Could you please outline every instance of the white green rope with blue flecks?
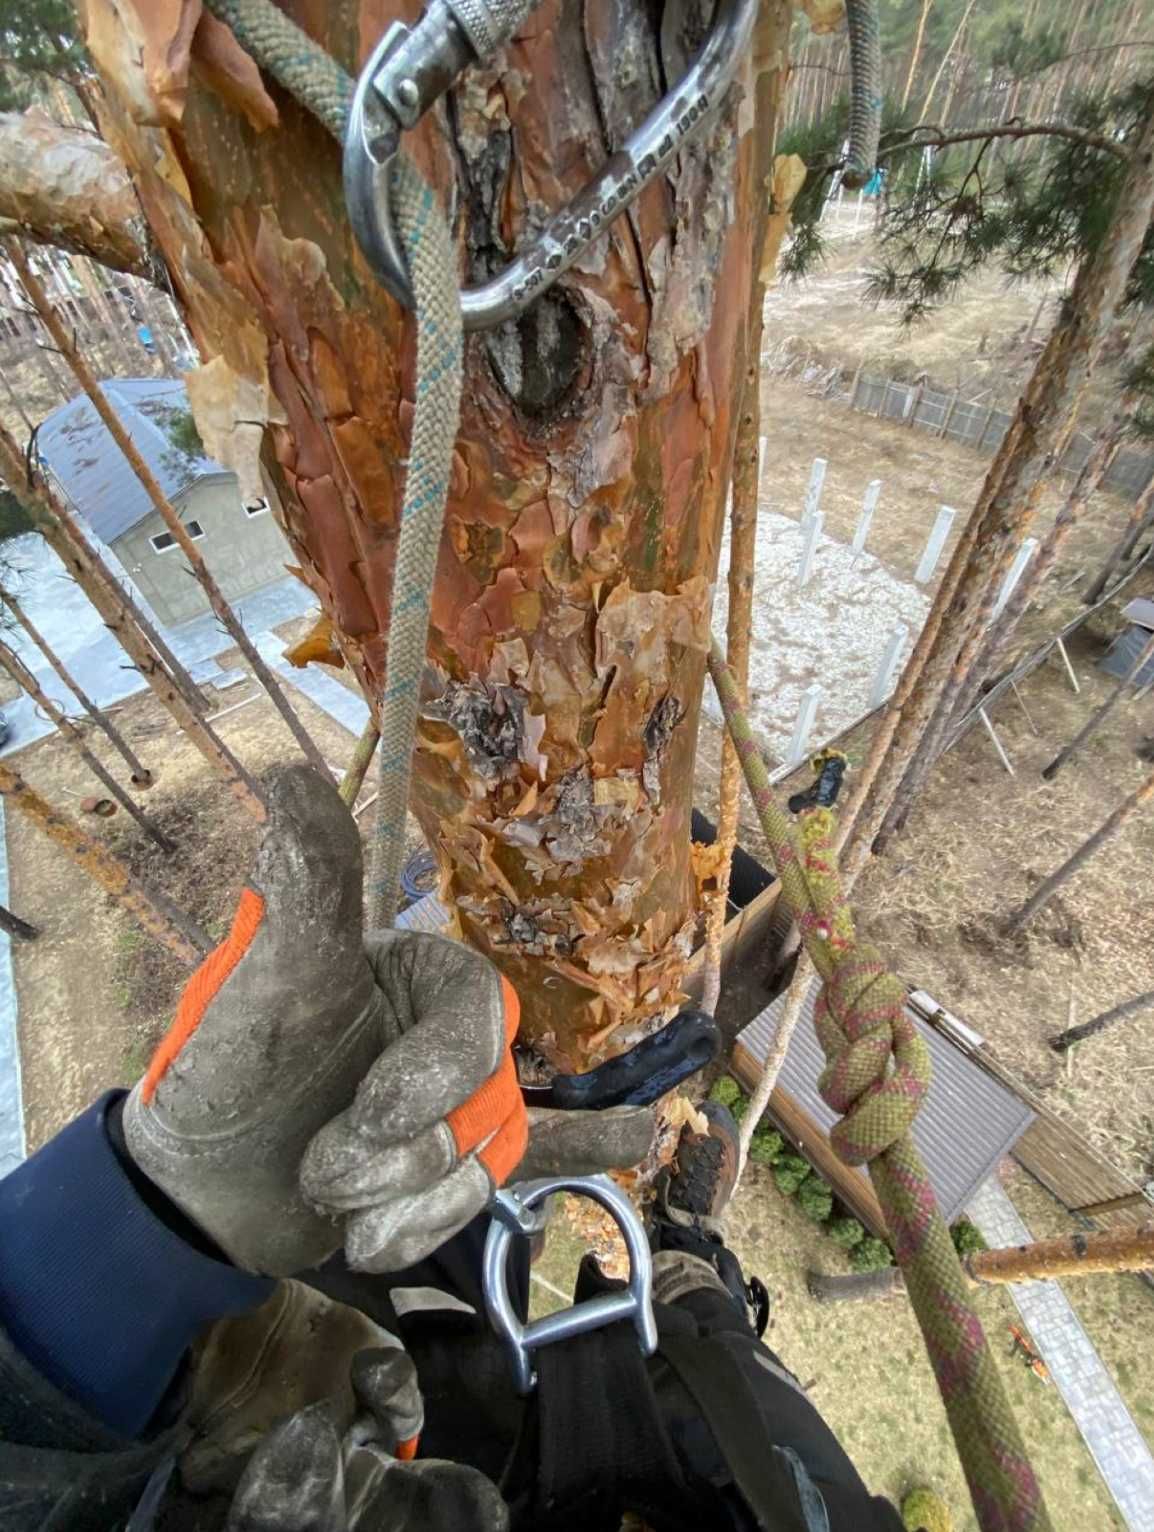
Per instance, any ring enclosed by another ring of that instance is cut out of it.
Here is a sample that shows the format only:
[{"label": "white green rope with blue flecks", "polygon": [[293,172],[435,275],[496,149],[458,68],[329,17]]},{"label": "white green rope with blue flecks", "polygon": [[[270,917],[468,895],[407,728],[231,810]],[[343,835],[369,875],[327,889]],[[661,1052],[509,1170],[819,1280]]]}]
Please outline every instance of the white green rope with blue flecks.
[{"label": "white green rope with blue flecks", "polygon": [[[405,847],[406,816],[433,585],[459,415],[463,353],[463,333],[455,254],[448,225],[432,190],[403,154],[393,160],[392,209],[401,240],[413,297],[417,331],[415,404],[392,590],[384,687],[379,700],[379,792],[370,880],[368,920],[373,927],[392,926]],[[267,0],[207,0],[208,8],[227,25],[254,59],[339,139],[343,138],[354,82],[326,52]]]}]

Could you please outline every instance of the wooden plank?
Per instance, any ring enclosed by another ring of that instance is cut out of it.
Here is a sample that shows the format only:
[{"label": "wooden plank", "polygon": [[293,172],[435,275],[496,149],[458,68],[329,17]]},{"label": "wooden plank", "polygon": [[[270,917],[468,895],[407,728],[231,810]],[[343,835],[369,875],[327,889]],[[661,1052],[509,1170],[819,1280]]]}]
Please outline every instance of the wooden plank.
[{"label": "wooden plank", "polygon": [[[1013,1157],[1069,1211],[1079,1211],[1098,1203],[1120,1202],[1116,1208],[1092,1215],[1107,1222],[1141,1224],[1150,1216],[1150,1205],[1139,1186],[1105,1159],[1066,1121],[1056,1115],[1041,1099],[1009,1071],[983,1046],[972,1056],[1031,1106],[1037,1115],[1013,1149]],[[1136,1192],[1142,1203],[1129,1202]]]},{"label": "wooden plank", "polygon": [[1146,1210],[1145,1216],[1154,1214],[1154,1207],[1144,1191],[1133,1191],[1122,1195],[1073,1209],[1071,1211],[1089,1217],[1134,1208]]},{"label": "wooden plank", "polygon": [[[837,1196],[875,1237],[889,1240],[884,1219],[867,1173],[858,1168],[845,1165],[835,1153],[826,1134],[789,1093],[779,1086],[770,1096],[767,1112],[812,1165],[832,1186]],[[729,1066],[745,1090],[752,1091],[760,1075],[760,1063],[743,1044],[738,1043],[733,1051]]]}]

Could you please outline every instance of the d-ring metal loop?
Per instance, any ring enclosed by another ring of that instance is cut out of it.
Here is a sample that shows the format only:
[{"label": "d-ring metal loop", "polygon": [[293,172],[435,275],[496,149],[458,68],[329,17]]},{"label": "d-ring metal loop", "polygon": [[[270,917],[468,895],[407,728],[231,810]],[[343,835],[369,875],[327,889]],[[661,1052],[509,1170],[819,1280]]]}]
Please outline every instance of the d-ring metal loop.
[{"label": "d-ring metal loop", "polygon": [[[543,229],[491,281],[461,291],[464,328],[482,330],[516,317],[551,286],[719,109],[748,49],[758,0],[719,0],[710,36],[684,76],[583,190],[550,218]],[[393,223],[390,198],[390,165],[398,150],[401,128],[411,126],[475,55],[462,26],[453,16],[449,0],[434,0],[413,30],[395,25],[380,42],[358,79],[345,138],[344,183],[350,220],[368,263],[391,292],[410,307],[412,302],[406,270]]]},{"label": "d-ring metal loop", "polygon": [[[652,1267],[648,1244],[639,1218],[630,1201],[607,1176],[559,1177],[518,1184],[496,1192],[483,1258],[483,1288],[489,1321],[510,1351],[517,1391],[526,1395],[537,1383],[531,1355],[535,1349],[626,1319],[634,1324],[643,1355],[651,1355],[657,1347],[657,1329],[652,1307]],[[631,1262],[627,1289],[599,1296],[529,1323],[522,1323],[513,1308],[508,1291],[507,1262],[510,1243],[514,1235],[528,1236],[543,1226],[544,1203],[549,1196],[565,1190],[599,1202],[614,1218],[624,1237]]]}]

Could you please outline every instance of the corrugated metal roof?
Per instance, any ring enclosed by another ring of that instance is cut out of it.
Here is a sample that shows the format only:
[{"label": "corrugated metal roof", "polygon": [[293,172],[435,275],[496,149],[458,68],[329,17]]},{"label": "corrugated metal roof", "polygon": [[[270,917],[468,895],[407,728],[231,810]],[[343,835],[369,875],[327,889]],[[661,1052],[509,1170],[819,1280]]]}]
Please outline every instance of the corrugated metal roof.
[{"label": "corrugated metal roof", "polygon": [[[1100,662],[1099,667],[1108,674],[1120,679],[1128,676],[1152,637],[1150,630],[1133,622],[1115,640],[1110,649]],[[1141,668],[1134,678],[1133,685],[1136,690],[1154,681],[1154,655]]]},{"label": "corrugated metal roof", "polygon": [[[943,1215],[950,1222],[959,1215],[976,1191],[1033,1120],[1033,1110],[936,1029],[908,1011],[929,1047],[933,1072],[931,1089],[914,1122],[913,1137],[923,1156]],[[821,981],[815,979],[807,996],[801,1018],[790,1044],[779,1083],[827,1135],[837,1116],[818,1095],[817,1083],[825,1062],[812,1020]],[[739,1040],[760,1063],[764,1062],[786,998],[782,994],[739,1034]]]},{"label": "corrugated metal roof", "polygon": [[[100,539],[112,542],[153,510],[145,491],[86,396],[81,396],[51,412],[42,423],[36,440],[40,457]],[[101,387],[167,496],[174,498],[199,478],[227,471],[207,457],[190,457],[174,448],[166,425],[169,415],[189,409],[185,387],[179,380],[149,378],[104,380]]]},{"label": "corrugated metal roof", "polygon": [[1125,620],[1150,630],[1154,630],[1154,600],[1146,597],[1137,597],[1130,601],[1123,609],[1121,615]]}]

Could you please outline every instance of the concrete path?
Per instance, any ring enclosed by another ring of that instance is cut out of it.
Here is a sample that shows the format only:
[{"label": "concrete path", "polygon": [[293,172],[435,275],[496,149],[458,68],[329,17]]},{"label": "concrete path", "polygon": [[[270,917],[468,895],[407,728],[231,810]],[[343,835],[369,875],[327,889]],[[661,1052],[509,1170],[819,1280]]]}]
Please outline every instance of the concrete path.
[{"label": "concrete path", "polygon": [[[8,542],[6,550],[21,575],[12,584],[30,618],[81,685],[98,705],[105,706],[145,689],[145,681],[128,665],[123,651],[59,560],[38,535],[30,534]],[[288,577],[232,604],[249,634],[259,634],[316,608],[315,598],[296,578]],[[163,633],[174,652],[199,681],[208,682],[220,673],[213,658],[233,645],[211,612]],[[52,732],[52,725],[38,714],[30,700],[23,695],[3,708],[11,730],[0,754],[23,748]],[[61,701],[71,713],[79,707],[23,632],[14,628],[5,638],[35,673],[50,697]]]},{"label": "concrete path", "polygon": [[[1032,1281],[1010,1285],[1009,1291],[1031,1337],[1131,1532],[1154,1532],[1154,1457],[1058,1281]],[[975,1196],[967,1212],[992,1248],[1002,1248],[1031,1242],[1032,1236],[1001,1185],[992,1177]]]},{"label": "concrete path", "polygon": [[[22,1162],[26,1154],[17,1017],[17,1005],[11,957],[11,939],[7,933],[0,932],[0,1178]],[[9,905],[9,887],[4,806],[0,801],[0,904]]]}]

